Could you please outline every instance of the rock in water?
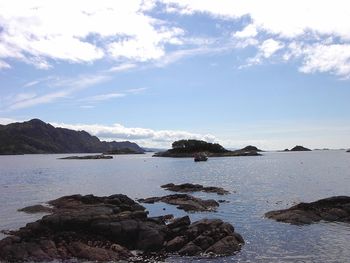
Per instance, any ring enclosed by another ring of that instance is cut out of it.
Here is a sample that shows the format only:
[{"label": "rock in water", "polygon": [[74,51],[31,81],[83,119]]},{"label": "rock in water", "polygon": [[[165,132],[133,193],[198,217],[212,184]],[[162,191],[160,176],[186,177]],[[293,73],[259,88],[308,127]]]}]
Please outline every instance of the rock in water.
[{"label": "rock in water", "polygon": [[350,197],[346,196],[336,196],[328,198],[319,200],[315,202],[307,203],[301,203],[284,210],[271,211],[265,214],[266,217],[277,221],[282,222],[299,225],[305,224],[309,224],[318,222],[322,220],[326,221],[343,222],[350,223]]},{"label": "rock in water", "polygon": [[224,190],[223,188],[217,187],[211,187],[213,186],[207,187],[202,186],[204,185],[197,184],[193,184],[187,183],[176,185],[172,183],[168,183],[170,184],[162,185],[161,187],[167,190],[175,192],[199,192],[197,191],[212,193],[216,193],[220,195],[229,194],[229,191]]},{"label": "rock in water", "polygon": [[218,219],[205,219],[192,223],[188,216],[176,219],[168,225],[160,218],[149,218],[145,208],[124,195],[118,194],[106,197],[98,197],[91,195],[78,195],[66,196],[49,202],[52,207],[52,213],[35,222],[30,223],[16,231],[11,231],[11,235],[0,241],[0,262],[5,261],[15,262],[22,261],[68,261],[74,258],[89,261],[107,261],[130,260],[134,257],[130,250],[140,250],[145,252],[145,257],[151,253],[157,257],[173,253],[178,253],[182,255],[199,255],[203,253],[213,253],[217,255],[231,255],[240,250],[244,242],[240,235],[234,231],[233,226]]},{"label": "rock in water", "polygon": [[139,199],[138,201],[142,203],[149,203],[151,204],[157,202],[162,202],[173,205],[176,205],[178,209],[180,209],[186,211],[215,211],[215,210],[219,205],[219,203],[212,199],[206,200],[200,199],[187,194],[172,194],[174,195],[169,195],[161,197],[152,197],[144,199]]}]

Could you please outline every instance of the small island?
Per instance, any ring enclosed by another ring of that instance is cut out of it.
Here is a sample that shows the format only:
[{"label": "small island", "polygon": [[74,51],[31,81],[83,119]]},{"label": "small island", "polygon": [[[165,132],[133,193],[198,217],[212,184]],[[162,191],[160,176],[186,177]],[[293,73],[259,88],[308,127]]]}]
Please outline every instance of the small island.
[{"label": "small island", "polygon": [[102,154],[98,155],[94,155],[78,156],[71,156],[60,158],[58,159],[67,160],[83,160],[100,159],[113,159],[113,156],[106,155]]},{"label": "small island", "polygon": [[283,150],[285,151],[283,152],[294,151],[311,151],[311,149],[309,149],[303,146],[298,145],[294,147],[290,150],[288,149]]},{"label": "small island", "polygon": [[346,152],[350,153],[350,149],[349,148]]},{"label": "small island", "polygon": [[172,149],[162,152],[155,153],[153,156],[156,157],[172,157],[176,158],[189,157],[193,157],[197,153],[201,152],[206,154],[206,156],[211,157],[217,157],[238,156],[257,156],[262,155],[257,152],[260,150],[253,146],[246,147],[242,149],[238,150],[231,151],[226,149],[218,143],[210,143],[205,141],[199,140],[177,140],[172,145]]}]

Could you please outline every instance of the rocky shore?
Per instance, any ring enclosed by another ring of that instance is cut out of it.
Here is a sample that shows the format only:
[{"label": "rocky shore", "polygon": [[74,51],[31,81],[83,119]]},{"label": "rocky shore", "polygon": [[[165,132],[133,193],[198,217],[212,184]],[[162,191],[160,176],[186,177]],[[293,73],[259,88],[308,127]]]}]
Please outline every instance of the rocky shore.
[{"label": "rocky shore", "polygon": [[[232,225],[217,219],[204,219],[191,223],[188,216],[175,219],[170,222],[166,222],[167,217],[149,217],[145,208],[125,195],[118,194],[106,197],[99,197],[91,195],[78,195],[66,196],[49,202],[51,214],[45,216],[36,222],[30,223],[16,231],[11,231],[9,236],[0,241],[0,261],[9,261],[13,262],[24,261],[50,261],[54,260],[65,261],[73,259],[93,261],[109,261],[126,260],[130,261],[151,255],[155,257],[164,257],[173,253],[190,256],[203,254],[216,255],[231,255],[239,251],[244,242],[242,237],[235,231]],[[24,210],[35,212],[38,208],[39,212],[42,207],[33,207]],[[140,251],[138,256],[135,251]]]},{"label": "rocky shore", "polygon": [[343,222],[350,223],[350,197],[346,196],[336,196],[332,197],[323,199],[313,202],[309,203],[301,203],[284,210],[271,211],[265,214],[265,217],[281,222],[299,225],[315,223],[321,221],[321,220],[335,222]]}]

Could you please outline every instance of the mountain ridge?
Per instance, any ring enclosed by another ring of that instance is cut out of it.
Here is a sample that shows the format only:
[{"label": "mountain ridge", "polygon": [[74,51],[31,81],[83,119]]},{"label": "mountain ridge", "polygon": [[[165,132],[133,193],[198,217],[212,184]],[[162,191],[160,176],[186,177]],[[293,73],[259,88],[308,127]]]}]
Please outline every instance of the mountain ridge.
[{"label": "mountain ridge", "polygon": [[39,119],[32,119],[28,121],[11,123],[6,125],[0,125],[0,154],[24,154],[47,153],[94,153],[103,152],[125,148],[129,148],[139,153],[144,153],[143,149],[135,143],[127,141],[119,142],[114,141],[110,142],[102,141],[97,137],[92,135],[85,131],[77,131],[59,127],[53,127],[50,123],[46,123]]}]

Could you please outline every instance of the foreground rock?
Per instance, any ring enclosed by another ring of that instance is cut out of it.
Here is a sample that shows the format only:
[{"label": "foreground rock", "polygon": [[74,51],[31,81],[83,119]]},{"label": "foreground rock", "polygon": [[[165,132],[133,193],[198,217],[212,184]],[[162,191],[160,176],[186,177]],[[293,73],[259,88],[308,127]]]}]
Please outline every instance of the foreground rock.
[{"label": "foreground rock", "polygon": [[192,184],[188,183],[176,185],[172,183],[168,183],[170,184],[162,185],[161,187],[167,190],[175,192],[184,192],[182,193],[191,192],[199,192],[199,191],[203,192],[212,193],[216,193],[219,195],[229,194],[229,191],[224,190],[223,188],[217,187],[204,187],[203,185],[197,184]]},{"label": "foreground rock", "polygon": [[82,160],[99,159],[113,159],[113,156],[110,156],[102,154],[100,155],[95,155],[79,156],[72,156],[60,158],[58,159],[69,160]]},{"label": "foreground rock", "polygon": [[151,254],[155,256],[165,256],[171,253],[178,253],[182,255],[199,255],[203,253],[213,253],[217,255],[231,255],[240,250],[244,242],[241,236],[235,232],[233,226],[220,220],[210,219],[204,219],[191,224],[188,216],[176,219],[170,225],[164,222],[165,217],[158,217],[154,218],[148,217],[145,208],[124,195],[115,195],[104,197],[74,195],[60,198],[48,203],[52,205],[52,214],[45,216],[40,220],[28,224],[19,230],[10,232],[11,236],[7,237],[0,241],[0,262],[5,261],[15,262],[22,261],[50,261],[54,260],[65,261],[75,258],[87,261],[106,261],[133,260],[136,256],[129,251],[136,250],[142,251],[141,257]]},{"label": "foreground rock", "polygon": [[307,203],[301,203],[284,210],[271,211],[265,214],[266,217],[277,221],[299,225],[305,224],[309,224],[321,221],[321,220],[339,222],[343,222],[350,223],[350,197],[346,196],[337,196],[319,200],[315,202]]},{"label": "foreground rock", "polygon": [[174,195],[169,195],[161,197],[152,197],[144,199],[140,199],[137,201],[144,203],[152,204],[156,202],[162,202],[173,205],[176,205],[178,209],[184,210],[184,211],[188,212],[193,211],[191,212],[206,211],[215,211],[218,206],[219,206],[219,203],[212,199],[206,200],[200,199],[187,194],[172,194]]}]

